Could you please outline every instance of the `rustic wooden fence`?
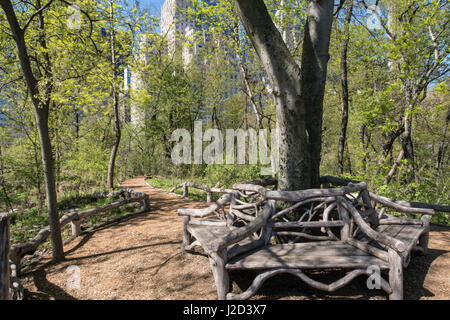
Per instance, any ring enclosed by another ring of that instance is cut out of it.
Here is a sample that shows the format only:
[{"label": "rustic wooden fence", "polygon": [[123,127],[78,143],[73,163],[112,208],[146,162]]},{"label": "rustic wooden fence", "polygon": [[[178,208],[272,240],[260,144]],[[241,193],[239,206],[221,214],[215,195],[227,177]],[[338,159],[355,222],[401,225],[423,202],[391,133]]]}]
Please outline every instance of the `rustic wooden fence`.
[{"label": "rustic wooden fence", "polygon": [[[18,279],[18,274],[20,271],[20,265],[22,258],[26,255],[31,255],[37,250],[38,246],[48,238],[50,234],[50,227],[48,226],[40,230],[34,238],[27,242],[10,246],[9,231],[9,215],[1,213],[0,216],[0,300],[13,299],[21,299],[23,294],[22,287]],[[81,232],[81,221],[85,218],[117,208],[130,203],[138,202],[142,202],[142,209],[144,212],[150,210],[150,203],[149,196],[144,193],[137,192],[128,188],[124,188],[120,192],[124,199],[99,207],[89,209],[79,212],[75,209],[62,216],[60,220],[60,224],[61,228],[70,223],[72,230],[72,236],[78,236]]]},{"label": "rustic wooden fence", "polygon": [[[224,189],[216,187],[210,187],[206,185],[202,185],[192,182],[184,182],[174,186],[174,187],[169,190],[169,193],[174,193],[174,191],[178,189],[183,188],[183,192],[182,197],[188,197],[189,189],[190,187],[195,189],[202,190],[206,192],[206,202],[213,202],[212,195],[214,193],[227,194],[235,192],[231,189]],[[244,181],[239,183],[242,183],[259,185],[261,186],[276,185],[277,181],[273,178],[267,178],[265,179],[261,179],[250,181]]]},{"label": "rustic wooden fence", "polygon": [[212,194],[215,193],[230,193],[233,191],[230,189],[225,189],[214,187],[209,187],[205,185],[201,185],[193,182],[185,182],[178,184],[171,189],[170,188],[169,193],[174,193],[174,191],[178,189],[183,188],[183,192],[182,196],[184,197],[188,197],[189,187],[196,189],[205,191],[206,193],[206,202],[212,202]]}]

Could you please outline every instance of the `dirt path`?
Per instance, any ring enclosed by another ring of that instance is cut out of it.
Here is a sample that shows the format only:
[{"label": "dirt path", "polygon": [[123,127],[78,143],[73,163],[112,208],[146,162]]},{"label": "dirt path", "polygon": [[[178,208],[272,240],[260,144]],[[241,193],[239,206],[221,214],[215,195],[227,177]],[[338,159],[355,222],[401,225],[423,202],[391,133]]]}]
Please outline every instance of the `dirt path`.
[{"label": "dirt path", "polygon": [[[65,246],[67,261],[57,264],[51,264],[49,257],[44,258],[23,275],[21,280],[24,287],[26,299],[217,299],[214,282],[207,258],[202,255],[182,254],[180,250],[182,235],[182,219],[176,215],[179,207],[206,207],[205,203],[184,199],[146,185],[142,177],[126,180],[122,185],[149,194],[151,201],[151,209],[149,213],[141,214],[84,234]],[[405,299],[450,299],[450,228],[433,226],[430,236],[430,250],[428,256],[416,256],[405,272]],[[384,291],[368,290],[365,283],[367,278],[361,277],[333,294],[324,293],[306,286],[300,279],[286,275],[282,275],[268,280],[253,299],[386,299]],[[244,289],[249,285],[250,275],[244,272],[232,273],[233,285],[233,292],[240,292],[240,286]],[[79,268],[81,282],[79,289],[70,289],[68,267],[73,265]],[[328,283],[335,280],[320,272],[314,279]]]}]

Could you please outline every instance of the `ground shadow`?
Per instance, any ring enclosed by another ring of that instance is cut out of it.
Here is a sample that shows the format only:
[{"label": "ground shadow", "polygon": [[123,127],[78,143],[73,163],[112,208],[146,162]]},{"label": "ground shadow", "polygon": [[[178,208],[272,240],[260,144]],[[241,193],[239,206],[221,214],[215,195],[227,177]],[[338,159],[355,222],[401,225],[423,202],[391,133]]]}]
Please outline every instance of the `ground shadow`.
[{"label": "ground shadow", "polygon": [[33,281],[37,289],[37,292],[31,292],[26,289],[24,291],[24,299],[27,300],[78,300],[62,288],[47,280],[47,273],[45,269],[49,267],[53,263],[48,263],[43,265],[37,270],[30,273],[33,277]]}]

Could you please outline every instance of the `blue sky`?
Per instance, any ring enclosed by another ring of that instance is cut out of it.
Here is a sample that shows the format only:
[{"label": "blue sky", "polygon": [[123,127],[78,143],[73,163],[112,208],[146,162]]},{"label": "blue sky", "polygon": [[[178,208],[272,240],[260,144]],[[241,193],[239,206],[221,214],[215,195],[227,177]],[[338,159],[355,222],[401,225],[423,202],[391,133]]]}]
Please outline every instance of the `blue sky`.
[{"label": "blue sky", "polygon": [[150,9],[150,12],[155,15],[155,16],[160,17],[160,13],[161,7],[164,2],[164,0],[139,0],[141,7]]}]

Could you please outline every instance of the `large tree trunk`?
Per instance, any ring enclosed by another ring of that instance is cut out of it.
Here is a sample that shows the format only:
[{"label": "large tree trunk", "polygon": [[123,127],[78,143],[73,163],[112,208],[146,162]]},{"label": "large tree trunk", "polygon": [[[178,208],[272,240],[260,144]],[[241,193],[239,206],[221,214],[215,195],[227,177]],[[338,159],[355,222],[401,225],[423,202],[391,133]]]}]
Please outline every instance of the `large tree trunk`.
[{"label": "large tree trunk", "polygon": [[[0,4],[5,13],[17,47],[19,59],[22,70],[35,110],[35,115],[40,141],[45,181],[47,201],[50,224],[53,258],[56,262],[64,259],[64,254],[58,215],[57,198],[55,183],[54,162],[48,125],[48,121],[50,102],[48,93],[46,101],[42,101],[42,96],[40,95],[38,82],[33,73],[30,59],[25,41],[25,35],[18,22],[14,9],[10,0],[0,0]],[[44,28],[42,14],[40,17],[40,28]],[[45,89],[52,88],[48,83]],[[51,83],[51,78],[45,79]]]},{"label": "large tree trunk", "polygon": [[338,149],[338,173],[343,175],[344,171],[344,156],[346,140],[348,120],[349,99],[347,69],[347,57],[348,47],[350,36],[350,23],[352,15],[353,5],[353,0],[347,0],[348,5],[344,28],[344,32],[342,44],[341,55],[341,77],[342,101],[343,107],[341,121],[341,126]]},{"label": "large tree trunk", "polygon": [[235,0],[238,14],[269,78],[275,99],[277,121],[279,128],[279,189],[284,190],[304,189],[319,186],[319,168],[321,156],[321,138],[324,90],[328,52],[332,21],[333,1],[327,0],[309,1],[308,18],[305,27],[305,37],[301,70],[290,53],[279,31],[274,24],[268,12],[263,0]]},{"label": "large tree trunk", "polygon": [[319,169],[321,158],[322,134],[323,101],[324,95],[327,70],[327,65],[329,58],[329,47],[333,16],[334,2],[331,0],[310,0],[308,7],[308,19],[305,28],[305,34],[302,59],[302,88],[303,100],[306,107],[307,117],[306,121],[309,140],[309,152],[311,156],[311,182],[310,187],[319,187],[320,183],[319,179],[320,175]]}]

